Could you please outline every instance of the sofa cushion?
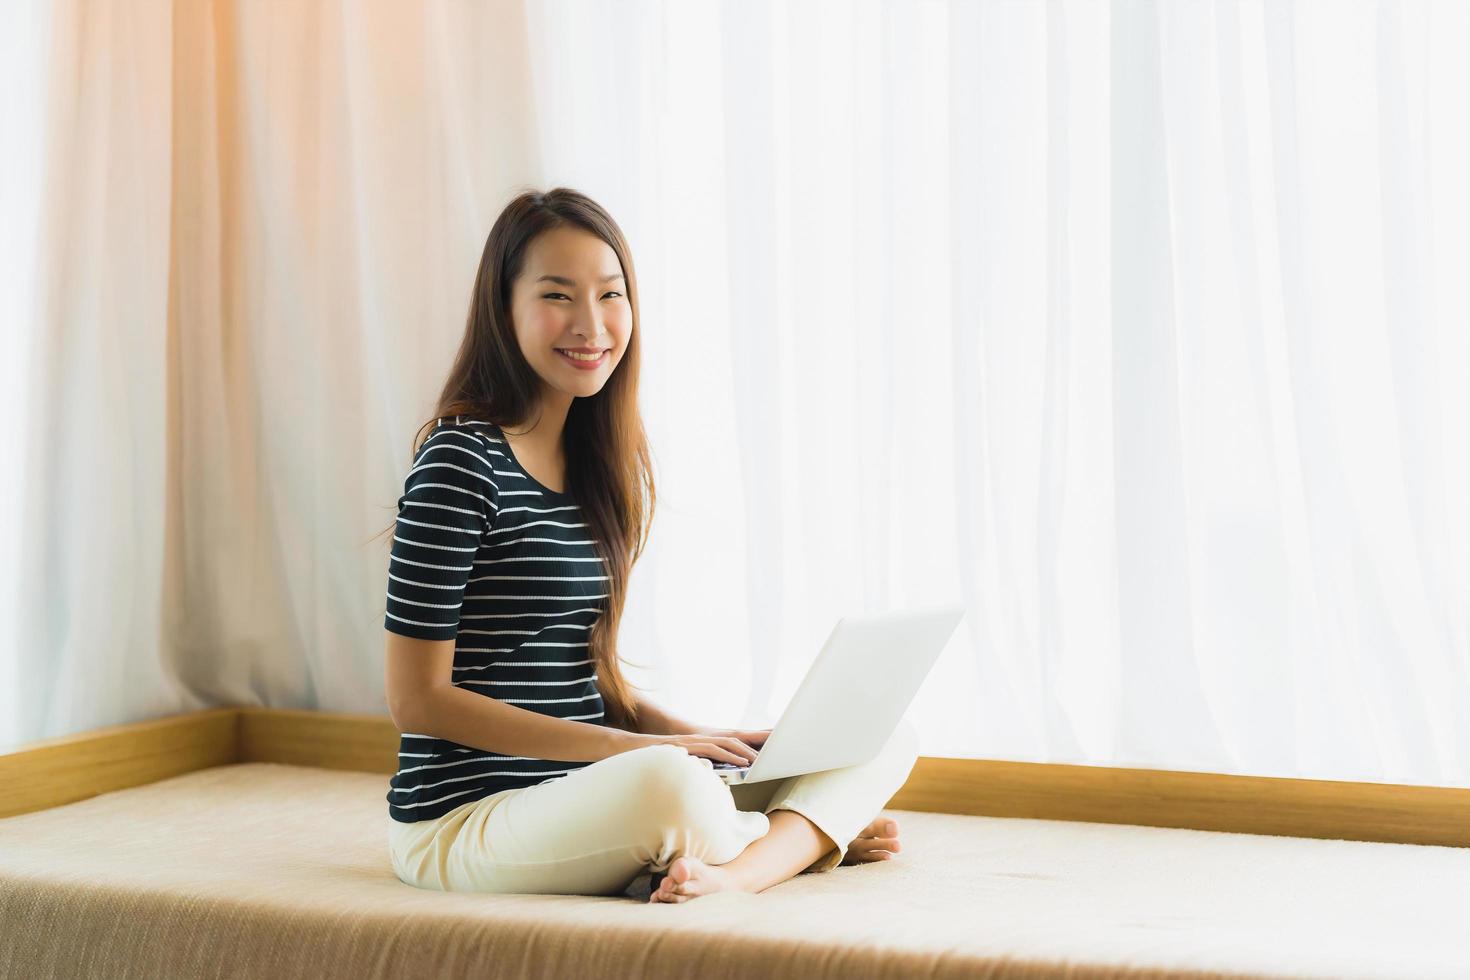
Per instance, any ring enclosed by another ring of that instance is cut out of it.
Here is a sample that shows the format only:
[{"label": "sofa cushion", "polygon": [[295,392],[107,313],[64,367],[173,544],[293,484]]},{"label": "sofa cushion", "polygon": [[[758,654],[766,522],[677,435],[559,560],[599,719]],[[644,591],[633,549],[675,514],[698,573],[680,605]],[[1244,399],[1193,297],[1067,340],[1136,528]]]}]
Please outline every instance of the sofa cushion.
[{"label": "sofa cushion", "polygon": [[1262,836],[1173,829],[896,811],[905,850],[895,859],[798,877],[759,894],[716,894],[677,904],[648,904],[646,875],[623,897],[455,894],[417,889],[398,881],[388,860],[385,776],[267,763],[215,767],[0,821],[0,977],[461,977],[776,977],[1125,976],[1470,977],[1470,849]]}]

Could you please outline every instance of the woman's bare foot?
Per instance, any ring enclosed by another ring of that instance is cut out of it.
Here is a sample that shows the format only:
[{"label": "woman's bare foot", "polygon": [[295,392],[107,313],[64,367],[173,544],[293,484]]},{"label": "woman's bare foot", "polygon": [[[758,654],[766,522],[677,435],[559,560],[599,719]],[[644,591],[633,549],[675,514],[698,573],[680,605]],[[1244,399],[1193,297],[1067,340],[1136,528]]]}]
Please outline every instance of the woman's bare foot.
[{"label": "woman's bare foot", "polygon": [[842,864],[846,865],[891,859],[900,849],[898,824],[896,820],[880,816],[870,823],[849,845]]},{"label": "woman's bare foot", "polygon": [[659,886],[650,895],[649,902],[677,903],[715,892],[742,888],[738,881],[720,866],[707,864],[696,858],[686,856],[675,859]]},{"label": "woman's bare foot", "polygon": [[[676,859],[650,894],[649,901],[675,903],[723,890],[755,890],[725,866],[710,865],[696,858],[684,856]],[[898,821],[881,816],[876,818],[849,844],[842,863],[846,865],[891,859],[900,849]],[[656,881],[659,873],[654,872]]]}]

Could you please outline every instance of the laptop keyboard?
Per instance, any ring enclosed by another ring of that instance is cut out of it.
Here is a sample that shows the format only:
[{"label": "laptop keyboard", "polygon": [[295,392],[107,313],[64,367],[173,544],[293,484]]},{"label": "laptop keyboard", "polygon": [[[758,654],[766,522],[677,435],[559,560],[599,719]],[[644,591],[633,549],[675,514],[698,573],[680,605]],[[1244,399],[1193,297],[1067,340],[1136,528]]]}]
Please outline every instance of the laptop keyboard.
[{"label": "laptop keyboard", "polygon": [[719,770],[744,770],[750,768],[750,764],[736,765],[738,764],[712,760],[712,768]]}]

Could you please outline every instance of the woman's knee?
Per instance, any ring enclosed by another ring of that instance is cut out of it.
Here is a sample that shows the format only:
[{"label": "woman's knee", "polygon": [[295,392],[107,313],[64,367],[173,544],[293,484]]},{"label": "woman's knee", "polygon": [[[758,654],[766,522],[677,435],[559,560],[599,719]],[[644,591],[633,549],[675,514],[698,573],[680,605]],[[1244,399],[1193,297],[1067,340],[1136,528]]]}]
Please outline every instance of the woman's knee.
[{"label": "woman's knee", "polygon": [[707,762],[676,745],[654,745],[631,751],[628,762],[634,766],[633,778],[640,807],[664,821],[695,829],[708,825],[720,827],[727,821],[729,812],[734,809],[734,801],[725,785],[712,771]]}]

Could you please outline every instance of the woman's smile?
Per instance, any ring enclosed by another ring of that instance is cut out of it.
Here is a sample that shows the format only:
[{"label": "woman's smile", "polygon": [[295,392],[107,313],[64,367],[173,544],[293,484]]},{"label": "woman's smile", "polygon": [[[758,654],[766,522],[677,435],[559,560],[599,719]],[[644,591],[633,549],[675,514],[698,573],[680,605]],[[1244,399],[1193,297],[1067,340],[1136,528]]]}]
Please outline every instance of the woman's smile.
[{"label": "woman's smile", "polygon": [[594,356],[578,353],[563,349],[557,349],[558,353],[574,367],[585,370],[596,368],[606,360],[608,350],[604,349]]}]

